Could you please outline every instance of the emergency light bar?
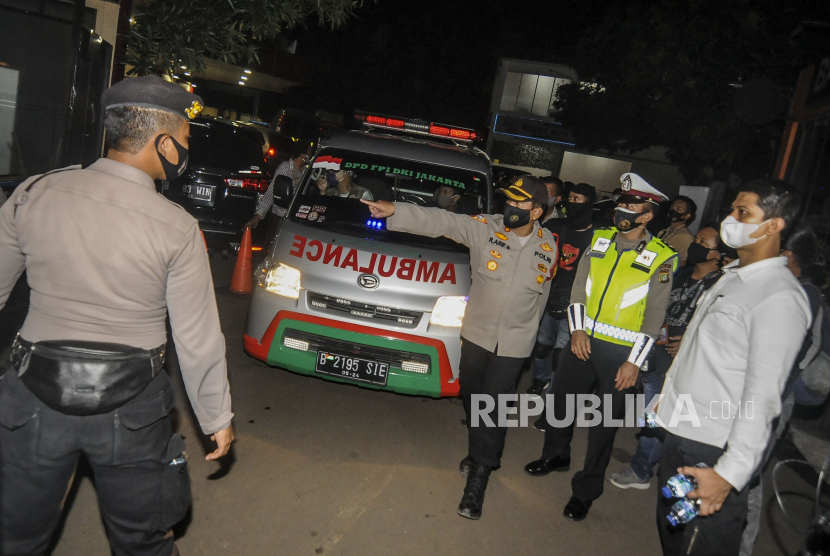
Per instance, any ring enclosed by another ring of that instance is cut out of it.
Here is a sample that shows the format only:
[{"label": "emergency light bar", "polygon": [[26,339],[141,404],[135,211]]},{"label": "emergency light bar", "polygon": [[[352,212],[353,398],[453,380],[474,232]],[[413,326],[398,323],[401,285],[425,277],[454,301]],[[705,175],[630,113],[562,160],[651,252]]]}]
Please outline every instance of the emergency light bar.
[{"label": "emergency light bar", "polygon": [[416,134],[471,142],[477,138],[475,130],[437,123],[415,118],[407,119],[364,113],[356,113],[355,118],[367,127],[383,129],[392,129]]}]

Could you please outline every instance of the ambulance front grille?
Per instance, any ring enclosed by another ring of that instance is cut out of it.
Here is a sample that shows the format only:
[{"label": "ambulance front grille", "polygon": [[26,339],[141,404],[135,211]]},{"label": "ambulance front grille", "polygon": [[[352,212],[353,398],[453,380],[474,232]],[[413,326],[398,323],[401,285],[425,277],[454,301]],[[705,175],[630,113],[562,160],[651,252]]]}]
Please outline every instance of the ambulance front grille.
[{"label": "ambulance front grille", "polygon": [[379,320],[386,324],[392,324],[406,328],[417,328],[423,313],[364,303],[343,298],[316,293],[308,291],[308,304],[313,310],[330,311],[336,311],[349,314],[354,317],[369,320]]}]

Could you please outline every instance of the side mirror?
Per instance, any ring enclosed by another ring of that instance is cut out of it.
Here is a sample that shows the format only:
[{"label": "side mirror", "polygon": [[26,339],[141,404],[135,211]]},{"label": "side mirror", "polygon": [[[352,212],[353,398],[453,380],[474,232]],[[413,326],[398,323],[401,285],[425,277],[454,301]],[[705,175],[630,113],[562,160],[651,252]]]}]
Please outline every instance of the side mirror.
[{"label": "side mirror", "polygon": [[286,209],[292,196],[293,181],[289,176],[279,175],[275,177],[273,193],[274,195],[274,203]]}]

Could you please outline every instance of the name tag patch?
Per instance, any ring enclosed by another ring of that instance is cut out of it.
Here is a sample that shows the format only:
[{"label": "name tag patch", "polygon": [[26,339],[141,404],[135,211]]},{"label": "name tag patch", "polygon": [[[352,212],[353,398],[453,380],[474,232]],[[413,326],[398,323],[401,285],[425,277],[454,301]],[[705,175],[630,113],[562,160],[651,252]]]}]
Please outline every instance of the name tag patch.
[{"label": "name tag patch", "polygon": [[643,249],[639,255],[635,260],[634,263],[650,268],[655,261],[657,257],[657,253],[644,249]]}]

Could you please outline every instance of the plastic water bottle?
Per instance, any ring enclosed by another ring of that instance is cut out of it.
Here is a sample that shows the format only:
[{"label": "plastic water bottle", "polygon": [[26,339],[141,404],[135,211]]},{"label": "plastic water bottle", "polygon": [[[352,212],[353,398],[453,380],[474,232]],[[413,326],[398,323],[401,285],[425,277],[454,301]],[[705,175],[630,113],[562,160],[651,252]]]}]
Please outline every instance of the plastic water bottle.
[{"label": "plastic water bottle", "polygon": [[[696,481],[693,476],[682,474],[678,474],[668,479],[666,486],[662,487],[661,491],[665,498],[683,498],[687,496],[689,492],[695,490],[698,486]],[[700,463],[694,466],[700,468],[709,467],[703,463]]]},{"label": "plastic water bottle", "polygon": [[672,507],[670,512],[667,516],[668,521],[674,526],[687,523],[691,521],[699,515],[700,506],[699,505],[699,501],[695,499],[684,498],[677,501]]}]

